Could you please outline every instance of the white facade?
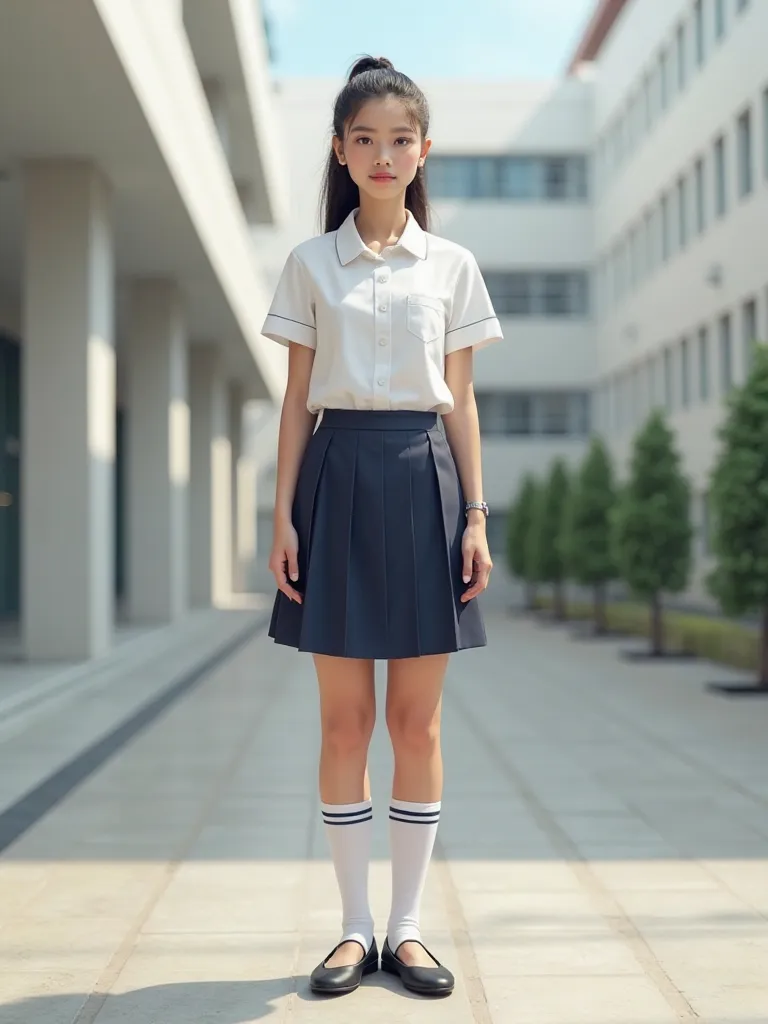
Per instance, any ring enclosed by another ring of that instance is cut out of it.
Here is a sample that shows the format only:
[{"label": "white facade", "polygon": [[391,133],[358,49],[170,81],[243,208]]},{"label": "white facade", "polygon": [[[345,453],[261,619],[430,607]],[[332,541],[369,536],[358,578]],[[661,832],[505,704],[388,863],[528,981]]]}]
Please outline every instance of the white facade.
[{"label": "white facade", "polygon": [[[589,84],[574,77],[561,82],[488,84],[457,81],[419,81],[431,105],[433,149],[426,165],[440,157],[495,157],[509,155],[554,157],[587,155],[591,137],[592,112]],[[484,197],[449,198],[433,188],[430,196],[433,216],[432,231],[471,248],[488,280],[493,272],[589,271],[593,257],[591,202],[588,195],[578,200],[511,199]],[[517,317],[499,313],[506,340],[477,353],[474,363],[477,395],[502,396],[509,392],[545,395],[589,391],[596,373],[593,323],[588,308],[578,317],[532,315]],[[291,216],[283,231],[257,232],[259,260],[270,269],[273,284],[292,245],[321,230],[317,217],[321,174],[329,148],[332,102],[341,82],[293,79],[282,82],[276,102],[280,112],[290,174]],[[492,546],[502,562],[504,514],[524,469],[540,470],[555,452],[573,462],[584,453],[584,431],[575,436],[554,435],[488,434],[483,441],[485,494],[494,513]],[[266,470],[259,485],[260,549],[264,555],[268,549],[274,485],[274,471]]]},{"label": "white facade", "polygon": [[[697,568],[690,596],[707,599],[702,577],[710,569],[703,499],[717,448],[716,430],[730,384],[744,381],[752,341],[768,336],[768,263],[765,257],[765,236],[768,223],[768,71],[764,47],[768,34],[768,5],[760,0],[670,0],[662,5],[652,0],[629,0],[604,42],[595,60],[595,143],[598,199],[595,221],[596,274],[599,299],[597,346],[600,423],[621,465],[625,464],[632,437],[654,403],[667,408],[696,498]],[[719,172],[718,139],[722,139],[724,178]],[[662,69],[666,67],[667,86],[662,93]]]},{"label": "white facade", "polygon": [[256,0],[29,0],[0,0],[0,555],[0,613],[5,638],[17,628],[22,653],[29,659],[81,660],[106,653],[112,643],[116,617],[136,625],[174,622],[189,608],[224,601],[243,574],[243,548],[252,534],[240,521],[254,519],[253,504],[236,484],[249,478],[241,429],[244,407],[250,400],[280,401],[285,371],[259,330],[270,298],[250,242],[253,224],[278,224],[286,203],[277,153],[263,27]]}]

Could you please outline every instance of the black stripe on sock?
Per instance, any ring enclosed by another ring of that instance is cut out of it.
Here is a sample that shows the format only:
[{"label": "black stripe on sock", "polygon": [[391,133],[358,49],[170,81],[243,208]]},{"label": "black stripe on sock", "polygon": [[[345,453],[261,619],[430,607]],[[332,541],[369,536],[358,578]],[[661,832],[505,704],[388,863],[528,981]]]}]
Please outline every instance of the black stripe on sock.
[{"label": "black stripe on sock", "polygon": [[439,817],[440,813],[440,810],[429,812],[421,812],[411,811],[391,806],[390,807],[390,815],[394,813],[404,815],[414,819],[421,818],[432,818]]},{"label": "black stripe on sock", "polygon": [[371,813],[366,817],[354,820],[325,820],[325,824],[337,826],[352,825],[365,822],[372,820],[373,815]]}]

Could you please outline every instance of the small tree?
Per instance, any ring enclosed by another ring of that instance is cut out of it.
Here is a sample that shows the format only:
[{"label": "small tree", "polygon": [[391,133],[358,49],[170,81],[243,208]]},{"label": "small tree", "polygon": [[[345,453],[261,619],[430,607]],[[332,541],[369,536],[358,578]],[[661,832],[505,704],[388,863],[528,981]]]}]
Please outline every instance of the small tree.
[{"label": "small tree", "polygon": [[615,508],[613,536],[616,562],[621,576],[636,595],[650,604],[652,653],[658,657],[665,652],[661,597],[663,592],[680,592],[686,587],[690,575],[692,530],[690,519],[690,486],[680,467],[680,459],[674,445],[673,435],[660,410],[655,410],[634,440],[629,476]]},{"label": "small tree", "polygon": [[581,585],[593,588],[595,632],[600,635],[606,633],[605,592],[607,583],[616,578],[617,572],[611,541],[611,516],[616,499],[612,465],[609,453],[601,438],[594,437],[573,484],[567,510],[564,534],[564,555],[569,575]]},{"label": "small tree", "polygon": [[535,580],[531,577],[529,553],[531,528],[533,520],[537,486],[533,474],[526,474],[521,483],[515,500],[510,509],[508,518],[506,554],[509,571],[513,577],[525,581],[525,604],[528,611],[535,607]]},{"label": "small tree", "polygon": [[727,614],[738,615],[758,611],[761,621],[761,650],[758,686],[768,689],[768,349],[760,344],[755,350],[751,372],[744,386],[731,394],[727,415],[719,430],[721,446],[711,477],[710,500],[713,513],[712,545],[718,564],[707,582]]},{"label": "small tree", "polygon": [[531,541],[531,554],[533,570],[536,578],[553,586],[553,612],[556,619],[561,620],[565,618],[564,582],[566,574],[566,567],[562,552],[562,531],[569,490],[569,477],[565,462],[560,458],[554,458],[548,477],[540,489],[536,506]]}]

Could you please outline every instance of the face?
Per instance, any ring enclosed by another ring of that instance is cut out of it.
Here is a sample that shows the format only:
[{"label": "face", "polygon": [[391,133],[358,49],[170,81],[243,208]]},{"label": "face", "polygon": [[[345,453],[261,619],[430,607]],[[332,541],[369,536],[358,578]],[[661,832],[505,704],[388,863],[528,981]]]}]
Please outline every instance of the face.
[{"label": "face", "polygon": [[422,140],[418,125],[414,127],[402,101],[392,96],[367,102],[346,126],[344,140],[334,138],[333,143],[337,158],[348,167],[350,175],[361,191],[375,198],[391,198],[404,191],[414,178],[420,165],[422,165],[431,146],[431,139]]}]

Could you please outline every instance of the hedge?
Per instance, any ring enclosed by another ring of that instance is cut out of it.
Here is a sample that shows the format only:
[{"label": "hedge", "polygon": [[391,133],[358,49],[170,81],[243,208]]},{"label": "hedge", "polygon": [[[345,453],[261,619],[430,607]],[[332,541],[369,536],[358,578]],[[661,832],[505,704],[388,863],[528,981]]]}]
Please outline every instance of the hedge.
[{"label": "hedge", "polygon": [[[743,624],[702,614],[695,615],[673,610],[664,610],[666,643],[669,650],[682,650],[712,661],[753,672],[759,668],[760,639],[758,631]],[[607,602],[606,619],[609,630],[640,636],[650,637],[650,620],[649,607],[639,602]],[[591,620],[592,603],[580,601],[567,601],[567,614],[570,619]],[[552,608],[552,599],[548,594],[537,597],[537,608]]]}]

